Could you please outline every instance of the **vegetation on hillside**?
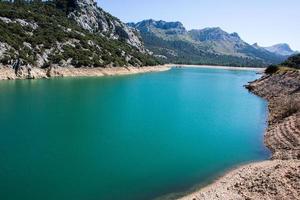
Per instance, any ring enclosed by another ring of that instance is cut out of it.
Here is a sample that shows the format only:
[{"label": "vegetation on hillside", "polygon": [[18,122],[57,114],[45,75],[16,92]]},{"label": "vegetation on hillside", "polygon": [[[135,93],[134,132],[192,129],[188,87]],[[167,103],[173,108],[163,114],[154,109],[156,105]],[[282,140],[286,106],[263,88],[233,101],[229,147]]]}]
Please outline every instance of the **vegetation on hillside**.
[{"label": "vegetation on hillside", "polygon": [[281,64],[281,65],[297,69],[300,69],[300,54],[298,54],[293,56],[292,56],[287,59],[286,61]]},{"label": "vegetation on hillside", "polygon": [[279,66],[275,65],[271,65],[267,67],[265,71],[266,74],[271,74],[275,73],[279,70]]},{"label": "vegetation on hillside", "polygon": [[93,34],[86,31],[77,25],[75,21],[70,20],[67,16],[68,9],[71,8],[66,3],[71,1],[60,0],[43,2],[39,1],[28,2],[19,0],[13,3],[7,2],[0,2],[0,38],[0,43],[10,46],[5,53],[0,58],[1,64],[10,64],[18,57],[26,64],[36,65],[40,57],[46,56],[48,62],[43,63],[43,67],[47,67],[50,64],[61,64],[69,61],[72,66],[79,67],[85,66],[92,67],[103,67],[108,65],[119,66],[126,66],[130,65],[137,66],[155,65],[159,62],[149,55],[139,52],[136,48],[129,45],[121,40],[113,40],[98,34]]},{"label": "vegetation on hillside", "polygon": [[142,38],[148,38],[144,41],[147,48],[152,51],[157,55],[163,55],[167,57],[160,58],[162,62],[166,62],[179,64],[212,65],[236,66],[247,67],[260,67],[264,66],[263,60],[255,60],[250,58],[233,56],[216,54],[215,53],[211,53],[204,49],[200,49],[196,47],[190,43],[185,41],[174,41],[164,40],[150,34],[146,36],[142,33]]},{"label": "vegetation on hillside", "polygon": [[278,65],[270,65],[265,71],[267,74],[271,74],[275,73],[280,70],[285,70],[296,69],[300,69],[300,54],[298,54],[290,57],[285,61],[282,63]]}]

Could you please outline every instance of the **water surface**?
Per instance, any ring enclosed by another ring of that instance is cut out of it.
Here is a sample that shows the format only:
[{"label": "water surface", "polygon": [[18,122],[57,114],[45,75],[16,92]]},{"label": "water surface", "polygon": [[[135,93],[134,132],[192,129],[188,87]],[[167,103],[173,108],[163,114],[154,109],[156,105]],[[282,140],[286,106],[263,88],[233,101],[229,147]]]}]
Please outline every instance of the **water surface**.
[{"label": "water surface", "polygon": [[243,85],[257,77],[256,72],[185,68],[187,69],[173,69],[167,72],[118,77],[92,78],[69,78],[45,80],[0,81],[0,200],[63,200],[67,199],[78,200],[149,200],[170,193],[185,191],[197,184],[206,182],[228,169],[246,162],[265,159],[269,154],[263,144],[263,135],[266,117],[266,102],[244,89]]}]

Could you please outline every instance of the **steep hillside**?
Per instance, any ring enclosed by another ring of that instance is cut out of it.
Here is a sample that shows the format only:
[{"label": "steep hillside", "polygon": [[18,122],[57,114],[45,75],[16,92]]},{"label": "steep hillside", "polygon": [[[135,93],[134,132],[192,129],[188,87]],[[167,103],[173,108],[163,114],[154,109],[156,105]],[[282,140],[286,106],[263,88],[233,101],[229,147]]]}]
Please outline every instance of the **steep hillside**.
[{"label": "steep hillside", "polygon": [[147,53],[137,33],[131,28],[126,25],[116,18],[98,8],[93,0],[78,0],[66,1],[58,0],[51,2],[30,2],[16,1],[15,3],[1,2],[0,7],[0,61],[2,65],[12,65],[19,57],[23,66],[46,68],[51,65],[55,65],[63,67],[94,67],[117,66],[139,66],[154,65],[158,62]]},{"label": "steep hillside", "polygon": [[142,52],[146,52],[145,51],[144,47],[137,32],[133,29],[128,26],[115,17],[106,12],[99,7],[94,0],[73,0],[75,7],[72,11],[68,13],[68,17],[74,20],[84,29],[92,33],[99,33],[104,36],[108,37],[110,39],[117,39],[122,40],[135,47]]},{"label": "steep hillside", "polygon": [[230,34],[219,28],[208,28],[200,30],[195,30],[187,31],[181,22],[170,22],[149,20],[145,20],[138,23],[129,23],[129,25],[139,30],[142,37],[147,48],[154,52],[156,56],[168,62],[200,64],[232,65],[239,66],[265,66],[271,64],[283,62],[282,61],[287,57],[273,53],[263,48],[257,48],[243,41],[237,33]]}]

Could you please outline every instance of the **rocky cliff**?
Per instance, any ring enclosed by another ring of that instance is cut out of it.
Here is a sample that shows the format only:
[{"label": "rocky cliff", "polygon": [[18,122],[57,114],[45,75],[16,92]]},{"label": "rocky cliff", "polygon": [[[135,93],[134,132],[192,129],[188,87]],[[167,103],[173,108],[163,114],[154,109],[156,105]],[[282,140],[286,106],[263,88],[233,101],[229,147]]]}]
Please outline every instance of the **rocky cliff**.
[{"label": "rocky cliff", "polygon": [[141,51],[141,52],[145,52],[145,49],[141,40],[138,33],[132,28],[128,26],[115,17],[106,12],[98,6],[94,0],[74,0],[75,9],[68,13],[68,17],[74,20],[84,29],[92,33],[97,33],[109,38],[109,39],[122,40],[126,41],[130,45],[135,47]]}]

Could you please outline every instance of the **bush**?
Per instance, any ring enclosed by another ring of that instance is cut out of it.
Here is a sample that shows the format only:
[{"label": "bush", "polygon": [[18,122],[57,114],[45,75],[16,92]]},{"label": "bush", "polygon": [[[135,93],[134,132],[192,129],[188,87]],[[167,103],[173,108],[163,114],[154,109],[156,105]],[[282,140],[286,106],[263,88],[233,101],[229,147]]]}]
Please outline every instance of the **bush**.
[{"label": "bush", "polygon": [[10,61],[10,57],[6,55],[2,58],[1,58],[0,62],[5,65],[11,64]]},{"label": "bush", "polygon": [[265,71],[266,74],[271,74],[276,73],[279,69],[280,68],[276,65],[271,65],[268,67],[267,68]]},{"label": "bush", "polygon": [[64,61],[64,57],[60,54],[55,54],[57,53],[50,55],[48,59],[50,59],[48,60],[52,62],[51,63],[55,64],[59,64],[63,59]]}]

